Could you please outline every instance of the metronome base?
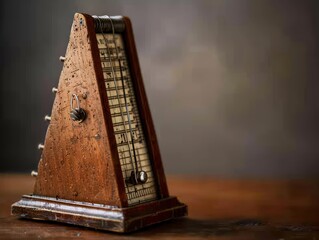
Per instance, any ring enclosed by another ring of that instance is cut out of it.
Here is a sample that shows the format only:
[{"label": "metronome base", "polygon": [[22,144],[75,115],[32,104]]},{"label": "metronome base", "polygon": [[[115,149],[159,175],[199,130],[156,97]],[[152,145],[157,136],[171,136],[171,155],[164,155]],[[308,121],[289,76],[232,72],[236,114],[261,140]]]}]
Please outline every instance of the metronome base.
[{"label": "metronome base", "polygon": [[45,220],[61,222],[76,225],[97,229],[123,233],[135,231],[144,227],[165,221],[175,218],[182,217],[187,215],[187,206],[184,204],[179,202],[176,197],[171,197],[125,208],[120,208],[106,205],[60,199],[49,197],[29,195],[23,195],[20,201],[13,204],[11,208],[12,214],[25,218],[40,220]]}]

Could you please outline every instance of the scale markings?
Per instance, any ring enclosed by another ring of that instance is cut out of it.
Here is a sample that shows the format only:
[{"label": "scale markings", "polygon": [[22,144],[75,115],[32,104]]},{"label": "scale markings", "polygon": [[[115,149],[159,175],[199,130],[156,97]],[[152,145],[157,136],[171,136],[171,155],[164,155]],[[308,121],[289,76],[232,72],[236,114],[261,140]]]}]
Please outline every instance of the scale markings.
[{"label": "scale markings", "polygon": [[[115,34],[115,38],[116,44],[114,44],[113,38],[113,34],[96,34],[100,53],[101,63],[110,110],[119,157],[126,192],[129,205],[155,200],[157,199],[157,189],[153,174],[152,167],[139,115],[132,81],[130,75],[127,59],[124,49],[122,37],[120,34]],[[137,165],[139,171],[145,171],[148,176],[148,180],[143,184],[139,184],[133,185],[126,180],[131,177],[131,172],[135,170]],[[136,155],[136,165],[133,156]],[[106,41],[108,46],[104,45]]]}]

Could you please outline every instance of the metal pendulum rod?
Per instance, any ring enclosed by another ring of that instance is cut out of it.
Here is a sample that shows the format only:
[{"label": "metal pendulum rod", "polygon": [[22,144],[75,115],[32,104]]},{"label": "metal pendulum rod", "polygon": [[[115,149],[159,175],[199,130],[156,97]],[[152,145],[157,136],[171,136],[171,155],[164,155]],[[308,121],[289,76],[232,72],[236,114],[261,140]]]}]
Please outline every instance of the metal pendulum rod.
[{"label": "metal pendulum rod", "polygon": [[[112,33],[114,46],[116,51],[116,58],[118,62],[120,70],[121,79],[122,85],[123,95],[124,97],[125,107],[128,119],[129,128],[131,136],[131,139],[133,151],[134,156],[136,173],[135,175],[137,175],[137,183],[145,183],[147,180],[147,173],[141,170],[140,172],[138,169],[138,163],[136,155],[134,140],[133,132],[132,127],[129,111],[128,107],[126,94],[125,90],[124,79],[123,75],[121,62],[119,58],[119,54],[115,39],[114,28],[112,28],[113,32]],[[110,21],[112,21],[111,18]]]},{"label": "metal pendulum rod", "polygon": [[[109,47],[107,43],[107,40],[103,32],[102,25],[100,18],[97,16],[99,23],[102,35],[104,39],[107,50],[109,56],[109,60],[111,67],[115,88],[117,95],[117,97],[119,104],[121,115],[122,120],[123,122],[125,133],[128,145],[127,143],[127,145],[129,149],[129,153],[132,165],[133,171],[134,182],[136,183],[138,182],[137,173],[137,168],[135,171],[135,167],[133,163],[133,158],[131,153],[131,149],[128,137],[128,133],[126,127],[125,121],[124,114],[122,110],[122,105],[120,100],[118,87],[117,84],[116,79],[113,62],[111,59],[111,56]],[[112,20],[107,16],[109,19],[112,26],[113,33],[114,35],[114,28]],[[134,153],[135,163],[136,161],[136,157]],[[129,117],[128,120],[129,122]]]}]

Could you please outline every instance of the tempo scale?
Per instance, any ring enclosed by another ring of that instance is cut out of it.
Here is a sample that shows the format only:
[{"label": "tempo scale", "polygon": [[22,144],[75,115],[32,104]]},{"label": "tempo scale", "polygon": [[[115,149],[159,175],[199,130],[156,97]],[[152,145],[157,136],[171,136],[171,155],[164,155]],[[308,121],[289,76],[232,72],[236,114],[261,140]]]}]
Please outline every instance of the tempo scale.
[{"label": "tempo scale", "polygon": [[23,195],[21,200],[12,205],[12,213],[25,218],[50,220],[117,232],[130,232],[160,222],[187,215],[187,206],[169,195],[154,127],[143,84],[130,20],[126,17],[92,16],[85,14],[75,13],[65,57],[59,57],[63,64],[58,87],[51,90],[56,94],[51,115],[44,118],[49,122],[44,144],[38,145],[42,152],[37,172],[32,172],[36,179],[33,194]]}]

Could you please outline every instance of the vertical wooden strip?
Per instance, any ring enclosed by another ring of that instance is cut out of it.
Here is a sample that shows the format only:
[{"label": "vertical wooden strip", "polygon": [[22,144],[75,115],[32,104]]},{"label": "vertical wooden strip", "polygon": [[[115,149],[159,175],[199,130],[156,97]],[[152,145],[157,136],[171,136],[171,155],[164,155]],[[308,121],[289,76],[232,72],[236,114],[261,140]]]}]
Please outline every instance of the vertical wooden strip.
[{"label": "vertical wooden strip", "polygon": [[160,198],[164,198],[169,196],[167,185],[158,144],[155,130],[145,91],[137,53],[131,22],[128,17],[124,17],[125,27],[124,36],[126,46],[126,50],[128,57],[134,88],[139,109],[141,120],[142,121],[150,156],[153,163],[153,168],[159,188],[159,194]]}]

